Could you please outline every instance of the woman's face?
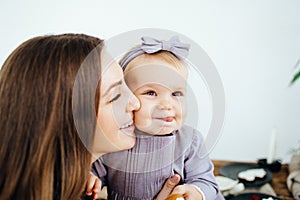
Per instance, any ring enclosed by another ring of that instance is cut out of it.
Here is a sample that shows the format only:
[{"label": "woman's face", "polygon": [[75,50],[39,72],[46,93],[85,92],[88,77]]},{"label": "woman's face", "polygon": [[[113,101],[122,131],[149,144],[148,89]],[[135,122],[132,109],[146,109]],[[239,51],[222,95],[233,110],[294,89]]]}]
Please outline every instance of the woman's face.
[{"label": "woman's face", "polygon": [[97,124],[93,147],[94,153],[97,157],[102,154],[112,152],[128,149],[134,146],[135,142],[134,126],[133,121],[133,111],[138,109],[140,106],[139,102],[130,90],[125,83],[121,67],[104,51],[101,56],[102,62],[102,72],[100,88],[100,99],[98,107]]}]

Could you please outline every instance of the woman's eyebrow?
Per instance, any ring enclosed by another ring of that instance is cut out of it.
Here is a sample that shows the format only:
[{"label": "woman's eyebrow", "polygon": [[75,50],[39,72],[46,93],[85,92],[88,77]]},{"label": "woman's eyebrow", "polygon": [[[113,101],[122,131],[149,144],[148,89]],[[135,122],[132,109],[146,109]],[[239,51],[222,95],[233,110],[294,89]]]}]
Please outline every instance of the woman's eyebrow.
[{"label": "woman's eyebrow", "polygon": [[103,96],[107,95],[108,92],[113,88],[117,86],[122,84],[122,80],[118,81],[110,85],[108,89],[103,93],[102,97],[105,97]]}]

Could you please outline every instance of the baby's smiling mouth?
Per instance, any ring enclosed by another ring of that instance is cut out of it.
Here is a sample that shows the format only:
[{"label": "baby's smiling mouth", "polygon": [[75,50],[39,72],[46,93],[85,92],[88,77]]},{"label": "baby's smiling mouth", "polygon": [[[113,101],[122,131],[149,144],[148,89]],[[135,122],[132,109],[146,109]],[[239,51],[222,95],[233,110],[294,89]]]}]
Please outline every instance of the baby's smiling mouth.
[{"label": "baby's smiling mouth", "polygon": [[173,116],[166,116],[168,117],[157,118],[155,119],[161,120],[167,122],[171,122],[175,119],[174,118]]}]

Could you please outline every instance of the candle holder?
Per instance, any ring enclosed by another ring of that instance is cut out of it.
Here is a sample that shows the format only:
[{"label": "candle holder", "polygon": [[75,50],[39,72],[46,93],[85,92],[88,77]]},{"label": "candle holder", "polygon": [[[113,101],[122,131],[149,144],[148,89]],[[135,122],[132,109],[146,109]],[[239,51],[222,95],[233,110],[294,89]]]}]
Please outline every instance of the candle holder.
[{"label": "candle holder", "polygon": [[260,167],[263,167],[268,169],[272,172],[276,172],[280,171],[281,167],[281,160],[275,160],[271,163],[267,163],[267,159],[259,159],[258,162],[257,162]]}]

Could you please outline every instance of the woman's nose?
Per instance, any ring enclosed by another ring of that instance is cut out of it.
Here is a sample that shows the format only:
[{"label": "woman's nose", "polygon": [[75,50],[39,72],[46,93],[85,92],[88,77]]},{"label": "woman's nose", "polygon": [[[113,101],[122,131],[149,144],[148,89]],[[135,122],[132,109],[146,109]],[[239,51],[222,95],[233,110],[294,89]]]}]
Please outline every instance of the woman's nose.
[{"label": "woman's nose", "polygon": [[127,107],[127,112],[131,112],[135,110],[138,110],[140,107],[140,103],[136,96],[131,92],[130,91],[129,97],[129,101]]}]

